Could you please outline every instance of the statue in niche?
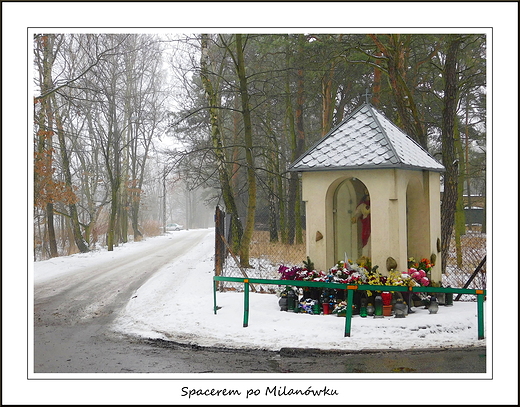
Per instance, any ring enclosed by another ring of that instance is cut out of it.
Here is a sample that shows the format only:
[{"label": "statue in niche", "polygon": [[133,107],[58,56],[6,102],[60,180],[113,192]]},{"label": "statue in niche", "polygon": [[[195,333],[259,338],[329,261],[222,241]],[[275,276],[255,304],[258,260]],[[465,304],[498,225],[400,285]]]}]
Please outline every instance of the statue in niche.
[{"label": "statue in niche", "polygon": [[365,248],[368,244],[370,236],[371,231],[370,212],[370,196],[366,192],[357,206],[352,219],[353,224],[360,220],[361,222],[361,241],[364,253],[366,252]]}]

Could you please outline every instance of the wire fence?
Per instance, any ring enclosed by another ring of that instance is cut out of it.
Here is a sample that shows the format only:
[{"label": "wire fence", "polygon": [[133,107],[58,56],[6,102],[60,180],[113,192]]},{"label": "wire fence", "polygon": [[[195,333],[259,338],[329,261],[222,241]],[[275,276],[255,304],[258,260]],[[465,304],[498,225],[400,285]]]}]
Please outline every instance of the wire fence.
[{"label": "wire fence", "polygon": [[[264,222],[257,222],[250,245],[250,262],[251,268],[240,267],[238,255],[230,252],[226,229],[228,227],[224,213],[217,208],[216,219],[216,231],[215,274],[224,277],[243,277],[255,279],[281,279],[278,269],[281,264],[289,267],[294,266],[303,266],[303,262],[306,258],[305,230],[301,230],[301,242],[285,243],[279,237],[277,240],[273,239],[273,235]],[[443,287],[478,289],[486,289],[486,234],[474,228],[462,236],[459,243],[452,239],[448,256],[446,271],[441,278]],[[218,288],[224,291],[228,290],[239,291],[243,290],[243,284],[225,281],[221,281]],[[275,293],[278,287],[270,285],[252,285],[251,290],[256,292]],[[476,296],[464,294],[455,299],[461,301],[476,301]],[[221,215],[221,225],[217,219]]]},{"label": "wire fence", "polygon": [[[481,232],[480,229],[473,228],[467,231],[461,238],[458,244],[453,236],[448,254],[446,271],[442,277],[442,284],[446,287],[454,287],[476,289],[486,289],[487,277],[486,249],[487,245],[486,238],[486,234]],[[476,300],[474,296],[464,294],[457,299],[463,301],[472,301]]]}]

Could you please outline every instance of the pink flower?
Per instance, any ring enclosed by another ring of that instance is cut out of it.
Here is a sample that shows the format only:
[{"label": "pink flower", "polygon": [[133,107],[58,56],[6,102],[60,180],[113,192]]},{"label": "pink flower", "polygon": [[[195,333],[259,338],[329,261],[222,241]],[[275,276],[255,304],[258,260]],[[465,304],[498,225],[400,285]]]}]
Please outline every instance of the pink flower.
[{"label": "pink flower", "polygon": [[426,272],[423,270],[418,270],[418,273],[419,271],[421,277],[426,277]]},{"label": "pink flower", "polygon": [[420,282],[423,286],[428,286],[430,282],[428,278],[426,277],[421,277]]},{"label": "pink flower", "polygon": [[417,271],[414,271],[411,275],[412,278],[418,281],[419,281],[421,277],[422,277],[420,273],[416,270]]}]

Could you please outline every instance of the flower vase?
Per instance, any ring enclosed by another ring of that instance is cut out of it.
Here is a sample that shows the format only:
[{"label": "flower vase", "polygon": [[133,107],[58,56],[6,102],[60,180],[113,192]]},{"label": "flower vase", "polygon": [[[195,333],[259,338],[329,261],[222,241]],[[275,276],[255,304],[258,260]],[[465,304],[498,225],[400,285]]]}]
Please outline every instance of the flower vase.
[{"label": "flower vase", "polygon": [[375,300],[374,318],[383,318],[383,304],[381,296],[379,294],[375,296],[374,302]]},{"label": "flower vase", "polygon": [[330,304],[325,302],[323,303],[322,304],[323,314],[326,315],[330,314],[330,310],[329,306]]},{"label": "flower vase", "polygon": [[321,314],[320,313],[320,305],[318,301],[316,300],[315,299],[312,303],[311,307],[312,311],[312,314],[317,315]]},{"label": "flower vase", "polygon": [[433,295],[430,300],[430,305],[429,303],[428,309],[430,314],[437,314],[439,307],[436,296],[435,298]]},{"label": "flower vase", "polygon": [[367,306],[367,316],[373,316],[375,311],[375,307],[374,306],[370,301]]},{"label": "flower vase", "polygon": [[286,294],[285,296],[281,296],[278,302],[280,307],[280,310],[283,311],[287,311],[288,309],[288,300]]},{"label": "flower vase", "polygon": [[392,304],[388,304],[390,305],[383,305],[383,316],[391,316],[392,314]]},{"label": "flower vase", "polygon": [[359,315],[363,318],[367,317],[368,313],[367,312],[367,299],[366,297],[362,297],[360,301]]}]

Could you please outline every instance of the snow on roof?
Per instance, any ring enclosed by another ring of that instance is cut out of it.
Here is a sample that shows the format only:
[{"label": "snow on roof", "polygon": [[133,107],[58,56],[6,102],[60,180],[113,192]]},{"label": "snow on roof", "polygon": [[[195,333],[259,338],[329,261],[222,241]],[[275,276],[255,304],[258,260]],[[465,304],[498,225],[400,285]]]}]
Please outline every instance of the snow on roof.
[{"label": "snow on roof", "polygon": [[292,164],[289,170],[294,171],[316,171],[325,170],[398,168],[427,170],[440,172],[444,171],[444,166],[437,161],[424,149],[384,116],[381,112],[369,104],[365,103],[333,129]]}]

